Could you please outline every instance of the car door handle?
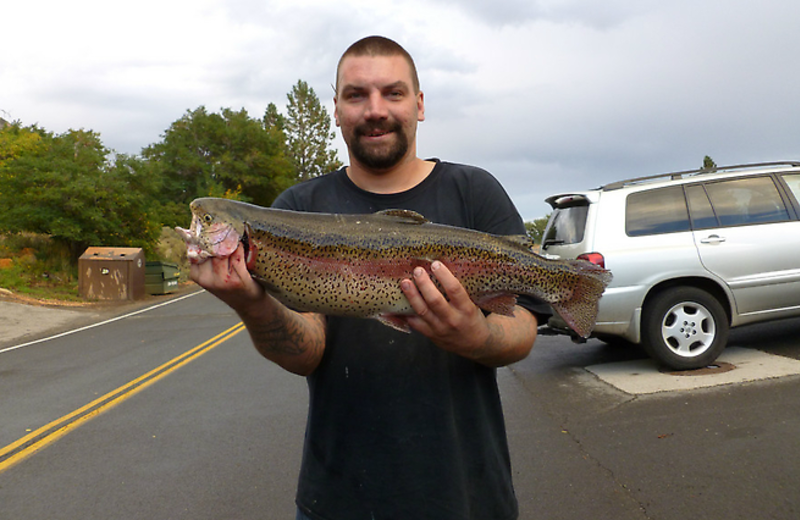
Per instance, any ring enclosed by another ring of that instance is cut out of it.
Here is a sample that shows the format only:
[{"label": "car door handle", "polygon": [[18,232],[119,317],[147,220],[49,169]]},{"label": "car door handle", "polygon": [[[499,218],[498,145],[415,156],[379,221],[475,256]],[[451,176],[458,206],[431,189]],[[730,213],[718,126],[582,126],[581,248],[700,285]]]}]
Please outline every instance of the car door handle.
[{"label": "car door handle", "polygon": [[723,237],[719,237],[721,236],[715,234],[707,237],[701,240],[700,242],[704,244],[718,244],[726,241],[727,240]]}]

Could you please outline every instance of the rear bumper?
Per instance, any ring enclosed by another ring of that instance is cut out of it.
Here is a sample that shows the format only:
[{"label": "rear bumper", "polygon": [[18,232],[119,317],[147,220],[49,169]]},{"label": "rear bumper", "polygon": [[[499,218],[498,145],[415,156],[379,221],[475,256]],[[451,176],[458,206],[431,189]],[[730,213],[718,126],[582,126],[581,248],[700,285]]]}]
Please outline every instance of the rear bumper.
[{"label": "rear bumper", "polygon": [[[644,287],[636,287],[610,288],[606,289],[599,303],[597,321],[592,336],[617,336],[637,345],[641,340],[641,325],[642,304]],[[558,315],[554,314],[548,321],[547,325],[559,334],[575,335]]]}]

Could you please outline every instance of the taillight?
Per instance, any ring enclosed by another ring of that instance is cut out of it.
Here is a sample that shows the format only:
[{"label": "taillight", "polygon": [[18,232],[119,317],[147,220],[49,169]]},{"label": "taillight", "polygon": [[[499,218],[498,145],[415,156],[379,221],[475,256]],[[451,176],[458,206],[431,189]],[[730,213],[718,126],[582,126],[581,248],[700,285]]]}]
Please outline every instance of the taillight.
[{"label": "taillight", "polygon": [[605,269],[605,261],[603,255],[599,253],[595,252],[587,253],[582,254],[577,257],[578,259],[585,260],[592,263],[597,265]]}]

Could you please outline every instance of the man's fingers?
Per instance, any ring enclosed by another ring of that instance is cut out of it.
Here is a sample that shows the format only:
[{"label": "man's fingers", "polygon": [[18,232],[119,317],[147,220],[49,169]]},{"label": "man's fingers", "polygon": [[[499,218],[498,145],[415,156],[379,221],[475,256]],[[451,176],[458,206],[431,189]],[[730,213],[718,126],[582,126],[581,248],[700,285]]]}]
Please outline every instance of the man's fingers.
[{"label": "man's fingers", "polygon": [[[447,299],[436,284],[422,267],[416,267],[413,272],[413,283],[407,280],[401,283],[401,287],[416,315],[432,327],[436,328],[440,326],[443,320],[447,321],[449,316],[453,311]],[[436,262],[438,272],[449,272],[441,263]],[[456,286],[460,287],[460,283],[450,275]]]},{"label": "man's fingers", "polygon": [[408,318],[408,322],[412,327],[424,333],[427,330],[438,322],[438,317],[429,298],[438,297],[447,304],[440,292],[427,274],[423,268],[419,267],[414,270],[413,276],[414,280],[405,280],[401,282],[401,288],[409,302],[416,315]]},{"label": "man's fingers", "polygon": [[432,271],[437,280],[446,293],[448,302],[456,307],[460,307],[465,304],[471,304],[471,300],[469,296],[461,283],[443,263],[436,261],[431,264]]},{"label": "man's fingers", "polygon": [[427,311],[428,307],[416,284],[410,280],[405,280],[401,281],[401,289],[409,302],[412,308],[417,315],[424,315]]},{"label": "man's fingers", "polygon": [[475,305],[460,282],[443,263],[436,261],[430,267],[435,280],[421,267],[414,268],[412,280],[401,280],[401,288],[416,315],[407,317],[406,321],[411,328],[425,335],[445,350],[455,351],[475,341],[483,342],[488,331],[484,316]]}]

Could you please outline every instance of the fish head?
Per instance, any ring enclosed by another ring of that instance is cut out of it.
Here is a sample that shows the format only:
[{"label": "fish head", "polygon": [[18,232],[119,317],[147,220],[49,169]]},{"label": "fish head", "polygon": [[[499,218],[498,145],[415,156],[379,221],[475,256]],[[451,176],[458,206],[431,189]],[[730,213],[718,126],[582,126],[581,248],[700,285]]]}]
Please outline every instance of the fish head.
[{"label": "fish head", "polygon": [[187,257],[191,263],[200,263],[211,257],[228,257],[236,250],[243,235],[244,226],[241,220],[236,218],[228,203],[233,202],[222,199],[207,198],[194,200],[190,205],[192,213],[192,219],[189,230],[177,226],[175,229],[187,244]]}]

